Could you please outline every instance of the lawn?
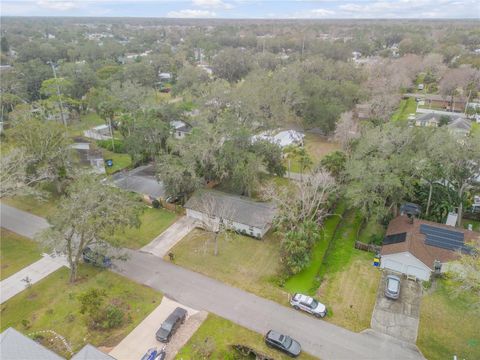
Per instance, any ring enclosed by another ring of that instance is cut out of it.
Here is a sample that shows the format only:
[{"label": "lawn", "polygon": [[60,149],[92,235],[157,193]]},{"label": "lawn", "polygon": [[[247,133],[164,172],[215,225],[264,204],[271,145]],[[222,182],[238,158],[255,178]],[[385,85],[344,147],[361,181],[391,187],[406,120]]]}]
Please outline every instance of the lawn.
[{"label": "lawn", "polygon": [[[235,324],[227,320],[210,313],[207,318],[200,327],[176,356],[177,360],[202,359],[222,360],[229,359],[248,359],[230,347],[238,344],[248,346],[263,354],[275,359],[288,359],[288,357],[282,353],[270,348],[265,345],[262,335]],[[315,359],[315,358],[303,352],[298,359]]]},{"label": "lawn", "polygon": [[479,220],[475,220],[463,219],[462,223],[465,229],[468,229],[468,225],[471,224],[472,226],[473,231],[477,231],[480,232],[480,222]]},{"label": "lawn", "polygon": [[131,158],[129,154],[117,153],[115,153],[105,149],[102,149],[104,158],[105,160],[110,159],[114,160],[113,161],[113,166],[111,167],[107,167],[106,165],[106,170],[107,174],[112,174],[124,169],[131,167],[132,163],[132,162]]},{"label": "lawn", "polygon": [[21,196],[17,196],[10,198],[2,198],[2,202],[6,204],[24,211],[46,218],[54,213],[59,199],[58,197],[52,193],[47,193],[45,199],[40,199],[37,197],[31,195]]},{"label": "lawn", "polygon": [[176,213],[162,209],[148,208],[146,206],[145,210],[140,217],[141,223],[140,228],[128,228],[121,233],[115,234],[115,238],[120,241],[120,245],[132,249],[138,249],[149,243],[171,225],[177,218]]},{"label": "lawn", "polygon": [[405,99],[401,100],[399,107],[396,112],[392,115],[391,120],[394,121],[402,121],[406,122],[408,120],[408,116],[411,114],[415,114],[416,112],[417,107],[416,103],[415,98],[407,98],[409,99]]},{"label": "lawn", "polygon": [[453,355],[457,355],[458,359],[480,359],[480,312],[473,309],[472,305],[476,300],[473,295],[458,298],[450,295],[449,290],[449,286],[445,280],[436,280],[435,289],[432,293],[425,295],[422,300],[420,314],[420,320],[417,344],[425,357],[430,360],[453,359]]},{"label": "lawn", "polygon": [[0,228],[0,262],[1,266],[0,281],[10,276],[41,258],[40,251],[37,243],[7,230],[3,228]]},{"label": "lawn", "polygon": [[289,292],[294,293],[299,292],[305,294],[314,295],[319,285],[319,280],[318,276],[322,265],[322,262],[331,240],[334,235],[338,225],[341,221],[341,217],[345,210],[345,203],[341,202],[337,207],[333,215],[326,219],[322,231],[320,241],[317,242],[312,251],[310,264],[303,270],[287,280],[284,286]]},{"label": "lawn", "polygon": [[[79,273],[79,280],[74,284],[69,284],[69,271],[66,267],[61,269],[1,305],[1,332],[9,327],[13,327],[25,334],[30,334],[43,330],[52,330],[65,337],[75,353],[87,343],[97,346],[114,346],[139,324],[161,301],[162,295],[148,287],[137,284],[114,273],[89,266],[81,266]],[[85,319],[85,315],[80,314],[78,295],[90,288],[96,288],[105,290],[108,297],[106,302],[124,309],[126,313],[123,326],[106,331],[88,329]],[[63,356],[67,356],[65,348],[57,341],[53,343],[46,341],[42,343]]]},{"label": "lawn", "polygon": [[95,127],[95,126],[105,124],[105,122],[97,113],[92,112],[80,115],[80,120],[76,120],[70,124],[68,128],[68,132],[71,137],[76,137],[83,136],[83,131]]},{"label": "lawn", "polygon": [[270,232],[261,241],[234,233],[229,233],[227,237],[220,236],[219,243],[219,254],[215,257],[213,240],[210,234],[199,229],[194,229],[171,250],[175,256],[175,263],[226,283],[266,298],[282,303],[287,304],[288,298],[287,293],[281,290],[275,283],[279,268],[279,240]]},{"label": "lawn", "polygon": [[320,272],[321,285],[317,292],[317,296],[321,302],[325,303],[329,311],[326,320],[356,332],[370,327],[370,321],[375,301],[376,293],[381,274],[377,269],[372,266],[373,254],[355,249],[354,245],[357,233],[361,224],[361,217],[350,209],[345,214],[333,238],[322,265]]}]

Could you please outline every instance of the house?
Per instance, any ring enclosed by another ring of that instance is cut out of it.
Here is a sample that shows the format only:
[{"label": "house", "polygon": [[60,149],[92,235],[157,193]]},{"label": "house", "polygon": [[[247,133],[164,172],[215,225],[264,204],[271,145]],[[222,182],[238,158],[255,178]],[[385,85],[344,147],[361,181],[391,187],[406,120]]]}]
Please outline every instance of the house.
[{"label": "house", "polygon": [[111,139],[111,133],[110,128],[107,124],[103,124],[94,127],[88,130],[85,130],[83,134],[84,134],[85,137],[90,138],[96,140],[104,140]]},{"label": "house", "polygon": [[469,253],[470,248],[465,244],[472,241],[480,241],[480,233],[458,228],[453,228],[449,225],[441,224],[424,220],[415,219],[404,215],[400,215],[392,220],[388,226],[381,251],[381,268],[388,269],[392,271],[415,277],[420,280],[428,281],[432,272],[436,271],[445,271],[443,265],[458,258],[458,250]]},{"label": "house", "polygon": [[415,118],[414,122],[416,126],[425,127],[437,127],[439,126],[441,117],[447,115],[442,115],[438,113],[432,113],[434,112],[431,113],[421,114]]},{"label": "house", "polygon": [[427,94],[424,98],[425,103],[425,107],[436,108],[440,108],[451,111],[458,112],[463,112],[467,103],[467,99],[460,97],[454,97],[452,102],[451,97],[444,97],[440,95],[432,94]]},{"label": "house", "polygon": [[228,228],[236,231],[240,233],[261,239],[271,227],[275,214],[275,208],[272,203],[258,202],[254,201],[249,198],[213,190],[199,190],[193,194],[184,206],[186,210],[187,216],[199,220],[201,224],[207,221],[212,221],[218,225],[220,221],[224,221]]},{"label": "house", "polygon": [[5,360],[63,360],[65,359],[28,337],[22,334],[10,326],[0,334],[0,359]]},{"label": "house", "polygon": [[159,200],[165,196],[165,191],[163,183],[156,178],[154,165],[144,165],[131,170],[117,173],[112,176],[113,185],[125,190],[137,193],[143,196],[146,201]]},{"label": "house", "polygon": [[253,142],[260,140],[265,140],[278,145],[283,148],[294,145],[303,146],[303,140],[306,135],[302,133],[295,130],[285,130],[276,133],[274,136],[272,132],[264,132],[260,134],[253,136],[252,139]]},{"label": "house", "polygon": [[458,135],[462,136],[466,136],[470,133],[471,127],[471,121],[467,119],[460,117],[451,121],[447,126],[450,131]]},{"label": "house", "polygon": [[186,122],[181,120],[175,120],[170,122],[172,129],[173,134],[176,139],[182,139],[186,136],[191,133],[192,129],[192,126]]},{"label": "house", "polygon": [[77,353],[70,359],[73,360],[116,360],[113,357],[99,350],[95,347],[89,344],[87,344]]},{"label": "house", "polygon": [[94,172],[98,174],[106,174],[105,165],[102,150],[93,148],[90,143],[86,142],[76,142],[71,145],[71,148],[76,150],[79,158],[79,163],[82,165],[91,166]]},{"label": "house", "polygon": [[170,82],[172,79],[172,75],[171,73],[159,72],[158,76],[160,81],[163,82]]}]

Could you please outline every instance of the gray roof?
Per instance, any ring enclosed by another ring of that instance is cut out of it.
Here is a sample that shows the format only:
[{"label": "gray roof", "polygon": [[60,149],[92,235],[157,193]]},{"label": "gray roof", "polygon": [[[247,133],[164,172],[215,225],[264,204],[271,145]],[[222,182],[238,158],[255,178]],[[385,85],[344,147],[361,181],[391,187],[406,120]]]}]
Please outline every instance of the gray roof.
[{"label": "gray roof", "polygon": [[4,360],[65,360],[62,357],[14,329],[10,327],[0,334],[0,358]]},{"label": "gray roof", "polygon": [[[232,209],[231,213],[226,214],[227,220],[258,228],[264,228],[268,225],[271,224],[275,215],[275,206],[271,203],[261,202],[257,202],[245,197],[226,193],[214,190],[199,190],[193,194],[191,198],[187,202],[184,207],[187,209],[203,212],[204,206],[202,206],[202,198],[209,195],[217,205],[216,209]],[[218,216],[225,216],[224,214],[220,214],[221,210],[216,211],[214,208],[213,215]]]},{"label": "gray roof", "polygon": [[109,355],[102,352],[95,347],[89,344],[87,344],[76,354],[70,359],[73,360],[115,360],[115,358],[114,358]]},{"label": "gray roof", "polygon": [[163,183],[158,181],[155,176],[154,165],[148,165],[146,166],[142,166],[125,173],[118,173],[113,176],[113,181],[116,186],[122,189],[138,193],[143,195],[147,195],[157,199],[165,195],[165,191]]},{"label": "gray roof", "polygon": [[447,126],[453,130],[457,130],[462,131],[469,132],[471,128],[471,121],[466,119],[460,118],[458,118],[454,120]]}]

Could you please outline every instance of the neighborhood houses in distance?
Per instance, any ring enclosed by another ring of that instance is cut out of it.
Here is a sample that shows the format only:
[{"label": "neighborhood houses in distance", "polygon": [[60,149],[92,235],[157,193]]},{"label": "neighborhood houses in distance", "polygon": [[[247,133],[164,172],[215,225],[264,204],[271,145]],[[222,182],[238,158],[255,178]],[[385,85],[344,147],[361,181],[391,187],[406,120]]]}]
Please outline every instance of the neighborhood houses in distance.
[{"label": "neighborhood houses in distance", "polygon": [[196,0],[180,1],[3,1],[0,6],[0,360],[75,360],[320,359],[480,360],[480,8],[473,0],[407,1],[354,0],[347,2]]}]

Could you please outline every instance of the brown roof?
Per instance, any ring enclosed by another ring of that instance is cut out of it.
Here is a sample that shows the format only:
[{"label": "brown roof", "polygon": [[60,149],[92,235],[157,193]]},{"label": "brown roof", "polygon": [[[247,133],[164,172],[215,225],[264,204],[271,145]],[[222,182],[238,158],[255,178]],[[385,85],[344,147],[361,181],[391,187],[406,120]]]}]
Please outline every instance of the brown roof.
[{"label": "brown roof", "polygon": [[409,252],[431,269],[433,269],[434,261],[437,260],[444,263],[458,258],[458,253],[454,251],[436,247],[425,244],[425,235],[420,232],[420,225],[424,224],[456,231],[464,233],[465,243],[476,241],[480,242],[480,233],[472,231],[456,228],[446,225],[424,220],[414,219],[413,224],[409,223],[408,216],[398,216],[391,221],[387,229],[386,236],[402,233],[406,233],[406,238],[404,242],[396,243],[382,246],[381,254],[385,255],[403,252]]}]

